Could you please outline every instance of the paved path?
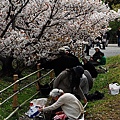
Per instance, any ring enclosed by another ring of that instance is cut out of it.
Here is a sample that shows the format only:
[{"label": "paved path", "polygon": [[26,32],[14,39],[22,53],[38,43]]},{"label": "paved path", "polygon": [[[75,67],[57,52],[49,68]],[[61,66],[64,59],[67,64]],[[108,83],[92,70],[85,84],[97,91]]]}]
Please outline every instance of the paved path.
[{"label": "paved path", "polygon": [[[105,50],[102,50],[101,48],[101,50],[105,55],[107,57],[113,56],[120,55],[120,47],[117,46],[117,44],[108,44],[108,48],[107,46]],[[90,55],[93,55],[95,51],[94,48],[91,48],[90,51]]]}]

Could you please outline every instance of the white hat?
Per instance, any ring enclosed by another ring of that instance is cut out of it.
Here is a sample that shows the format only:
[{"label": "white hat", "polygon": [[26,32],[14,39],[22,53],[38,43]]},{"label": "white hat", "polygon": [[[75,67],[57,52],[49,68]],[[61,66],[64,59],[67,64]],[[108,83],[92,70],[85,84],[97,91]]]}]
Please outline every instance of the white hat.
[{"label": "white hat", "polygon": [[94,49],[101,49],[99,47],[95,47]]},{"label": "white hat", "polygon": [[55,89],[52,90],[49,95],[52,97],[56,97],[59,96],[64,93],[63,90],[55,88]]},{"label": "white hat", "polygon": [[71,50],[69,46],[63,46],[63,49],[64,47],[66,51],[70,51]]},{"label": "white hat", "polygon": [[61,47],[57,50],[60,52],[65,52],[65,48],[63,47]]},{"label": "white hat", "polygon": [[71,50],[69,46],[62,46],[64,47],[60,47],[58,50],[59,52],[63,52],[66,53],[67,51],[71,51]]}]

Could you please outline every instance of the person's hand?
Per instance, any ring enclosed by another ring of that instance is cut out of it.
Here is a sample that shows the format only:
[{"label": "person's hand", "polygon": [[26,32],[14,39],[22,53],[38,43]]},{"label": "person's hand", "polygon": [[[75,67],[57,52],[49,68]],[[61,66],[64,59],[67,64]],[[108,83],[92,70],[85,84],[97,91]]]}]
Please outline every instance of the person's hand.
[{"label": "person's hand", "polygon": [[44,111],[43,110],[43,107],[39,107],[38,110],[40,112]]},{"label": "person's hand", "polygon": [[100,62],[100,59],[97,59],[97,62]]},{"label": "person's hand", "polygon": [[90,60],[93,60],[92,56],[91,58],[90,56]]},{"label": "person's hand", "polygon": [[84,99],[84,103],[86,104],[87,103],[87,99],[85,97]]}]

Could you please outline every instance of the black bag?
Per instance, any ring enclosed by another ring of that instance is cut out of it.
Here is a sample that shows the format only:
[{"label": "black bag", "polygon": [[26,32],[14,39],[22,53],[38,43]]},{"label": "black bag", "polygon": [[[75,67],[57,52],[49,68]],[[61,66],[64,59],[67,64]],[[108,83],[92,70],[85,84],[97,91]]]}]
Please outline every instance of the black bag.
[{"label": "black bag", "polygon": [[100,93],[99,91],[96,91],[92,94],[90,94],[86,96],[87,99],[91,101],[95,100],[99,100],[103,98],[104,97],[104,93]]},{"label": "black bag", "polygon": [[50,92],[52,89],[52,87],[47,83],[44,85],[40,85],[40,92],[43,94],[41,95],[48,96]]}]

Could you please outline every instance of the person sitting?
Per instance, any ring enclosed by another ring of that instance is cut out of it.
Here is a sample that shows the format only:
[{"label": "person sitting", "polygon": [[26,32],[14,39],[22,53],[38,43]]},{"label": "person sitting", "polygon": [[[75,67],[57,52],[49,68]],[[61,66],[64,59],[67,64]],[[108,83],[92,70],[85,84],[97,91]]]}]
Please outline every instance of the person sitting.
[{"label": "person sitting", "polygon": [[46,107],[39,108],[40,113],[42,110],[43,112],[52,111],[57,109],[61,107],[62,111],[56,113],[56,114],[60,114],[64,113],[67,117],[68,119],[66,120],[76,120],[80,118],[80,117],[84,112],[84,108],[82,104],[73,94],[69,93],[64,93],[64,91],[60,89],[53,89],[50,93],[50,95],[55,102],[51,105]]},{"label": "person sitting", "polygon": [[99,74],[102,73],[106,73],[107,72],[107,68],[106,68],[101,65],[105,65],[106,63],[106,56],[105,58],[104,53],[101,53],[100,56],[100,58],[97,62],[97,63],[99,67],[97,68],[96,69]]},{"label": "person sitting", "polygon": [[78,66],[68,69],[66,69],[59,74],[56,78],[53,83],[53,88],[56,88],[64,90],[65,93],[67,93],[67,92],[75,94],[78,98],[82,99],[86,104],[87,100],[86,97],[89,91],[92,87],[93,83],[93,80],[90,73],[86,70],[84,70],[82,66]]},{"label": "person sitting", "polygon": [[98,60],[98,64],[101,65],[105,65],[106,63],[106,56],[105,58],[104,53],[101,53],[100,55],[100,59]]},{"label": "person sitting", "polygon": [[98,47],[93,48],[95,49],[95,54],[94,52],[93,56],[91,56],[89,61],[95,66],[99,65],[98,64],[97,60],[98,61],[101,57],[100,56],[101,52],[102,54],[103,52],[102,53]]},{"label": "person sitting", "polygon": [[104,53],[101,52],[100,54],[100,58],[96,61],[94,62],[89,61],[95,66],[99,66],[95,68],[97,69],[96,70],[98,74],[102,73],[106,73],[107,72],[107,68],[106,68],[101,65],[105,65],[106,63],[106,56],[105,58]]},{"label": "person sitting", "polygon": [[56,76],[58,76],[60,72],[61,72],[67,68],[71,68],[77,66],[78,65],[82,65],[77,57],[68,51],[64,48],[60,48],[59,51],[60,52],[56,54],[55,52],[56,58],[54,59],[43,62],[41,62],[41,67],[47,69],[54,69],[55,75]]},{"label": "person sitting", "polygon": [[[84,88],[81,90],[83,90],[83,93],[85,93],[83,89],[85,89],[85,87],[86,87],[86,91],[87,91],[85,95],[87,96],[90,89],[91,90],[93,86],[93,79],[89,71],[88,70],[84,70],[84,74],[82,74],[85,75],[87,79],[86,80],[86,84],[85,86],[85,82],[83,85]],[[80,81],[80,84],[81,88],[82,88],[81,83],[81,82],[85,80],[83,80],[83,75],[82,77]],[[88,82],[88,86],[87,84]],[[89,89],[88,90],[88,88],[89,88]]]},{"label": "person sitting", "polygon": [[86,59],[88,58],[82,58],[83,63],[82,67],[83,65],[84,70],[88,70],[90,73],[92,77],[92,78],[96,78],[98,74],[98,73],[95,67],[91,62]]},{"label": "person sitting", "polygon": [[106,64],[106,56],[105,58],[104,53],[100,53],[100,57],[96,62],[95,64],[97,65],[95,66],[104,65]]}]

